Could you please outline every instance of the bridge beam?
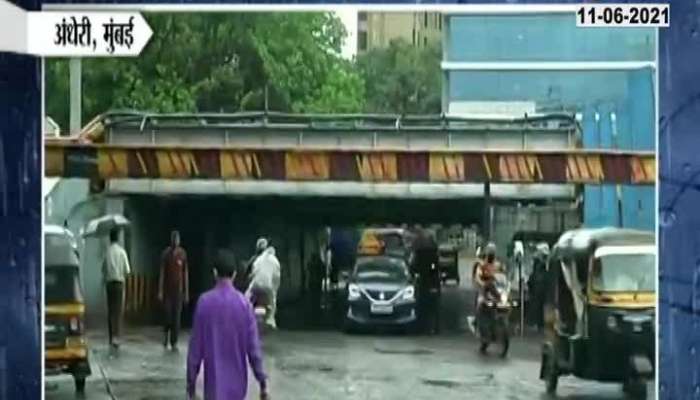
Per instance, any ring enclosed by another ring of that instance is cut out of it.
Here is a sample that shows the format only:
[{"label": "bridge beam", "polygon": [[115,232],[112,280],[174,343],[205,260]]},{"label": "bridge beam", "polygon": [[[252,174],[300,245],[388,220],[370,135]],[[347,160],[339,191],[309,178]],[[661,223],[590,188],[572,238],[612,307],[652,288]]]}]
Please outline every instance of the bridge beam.
[{"label": "bridge beam", "polygon": [[121,179],[149,179],[255,181],[318,181],[392,183],[519,183],[605,184],[654,185],[656,176],[656,165],[654,152],[593,150],[515,151],[496,150],[478,151],[438,151],[325,149],[212,147],[165,145],[143,145],[81,144],[71,141],[48,139],[45,145],[46,155],[45,172],[48,177],[72,177],[98,180]]}]

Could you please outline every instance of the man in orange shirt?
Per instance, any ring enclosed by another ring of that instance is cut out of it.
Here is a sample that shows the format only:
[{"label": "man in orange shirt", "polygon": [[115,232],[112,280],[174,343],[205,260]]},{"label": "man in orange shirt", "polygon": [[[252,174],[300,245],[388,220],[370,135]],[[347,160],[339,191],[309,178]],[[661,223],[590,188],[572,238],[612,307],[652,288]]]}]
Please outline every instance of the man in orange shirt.
[{"label": "man in orange shirt", "polygon": [[173,351],[177,351],[177,344],[180,327],[182,309],[184,304],[189,303],[189,294],[188,263],[186,251],[180,245],[180,235],[178,231],[171,232],[171,244],[162,253],[159,284],[159,299],[163,305],[165,310],[164,340],[163,344],[166,349],[169,343]]}]

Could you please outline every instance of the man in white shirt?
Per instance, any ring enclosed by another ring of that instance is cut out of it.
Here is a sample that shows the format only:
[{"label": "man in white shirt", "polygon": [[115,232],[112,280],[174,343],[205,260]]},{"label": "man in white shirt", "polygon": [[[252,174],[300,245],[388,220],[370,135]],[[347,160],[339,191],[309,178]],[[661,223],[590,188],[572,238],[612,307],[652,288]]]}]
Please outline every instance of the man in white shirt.
[{"label": "man in white shirt", "polygon": [[123,247],[118,243],[119,237],[119,230],[113,229],[110,233],[110,244],[107,250],[103,265],[103,278],[105,283],[107,295],[108,317],[109,344],[116,349],[119,345],[119,340],[122,322],[124,299],[124,286],[127,274],[130,274],[130,266],[127,254]]}]

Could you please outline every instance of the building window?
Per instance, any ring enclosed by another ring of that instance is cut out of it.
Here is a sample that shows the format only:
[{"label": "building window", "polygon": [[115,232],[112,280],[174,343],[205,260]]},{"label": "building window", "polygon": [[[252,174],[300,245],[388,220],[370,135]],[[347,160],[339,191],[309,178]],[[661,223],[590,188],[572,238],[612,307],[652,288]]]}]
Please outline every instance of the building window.
[{"label": "building window", "polygon": [[424,28],[427,28],[428,26],[428,14],[426,11],[424,14]]},{"label": "building window", "polygon": [[414,47],[416,44],[416,30],[415,27],[412,31],[412,43]]},{"label": "building window", "polygon": [[367,13],[365,12],[362,12],[358,13],[358,20],[362,22],[366,22],[368,18]]},{"label": "building window", "polygon": [[441,31],[442,31],[442,28],[443,20],[441,15],[438,15],[438,30]]},{"label": "building window", "polygon": [[428,45],[428,39],[427,37],[423,37],[423,43],[424,47],[427,47]]},{"label": "building window", "polygon": [[358,34],[358,49],[361,51],[366,51],[368,46],[368,35],[367,31],[359,31]]}]

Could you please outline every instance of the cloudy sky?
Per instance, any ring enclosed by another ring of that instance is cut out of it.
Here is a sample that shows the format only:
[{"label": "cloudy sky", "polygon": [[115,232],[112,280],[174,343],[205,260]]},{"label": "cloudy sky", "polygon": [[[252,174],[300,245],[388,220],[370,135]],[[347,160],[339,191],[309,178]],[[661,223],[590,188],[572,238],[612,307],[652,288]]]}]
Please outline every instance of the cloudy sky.
[{"label": "cloudy sky", "polygon": [[342,54],[347,58],[352,58],[356,54],[357,46],[357,10],[342,9],[342,10],[334,12],[343,22],[348,33],[348,36],[345,41]]}]

